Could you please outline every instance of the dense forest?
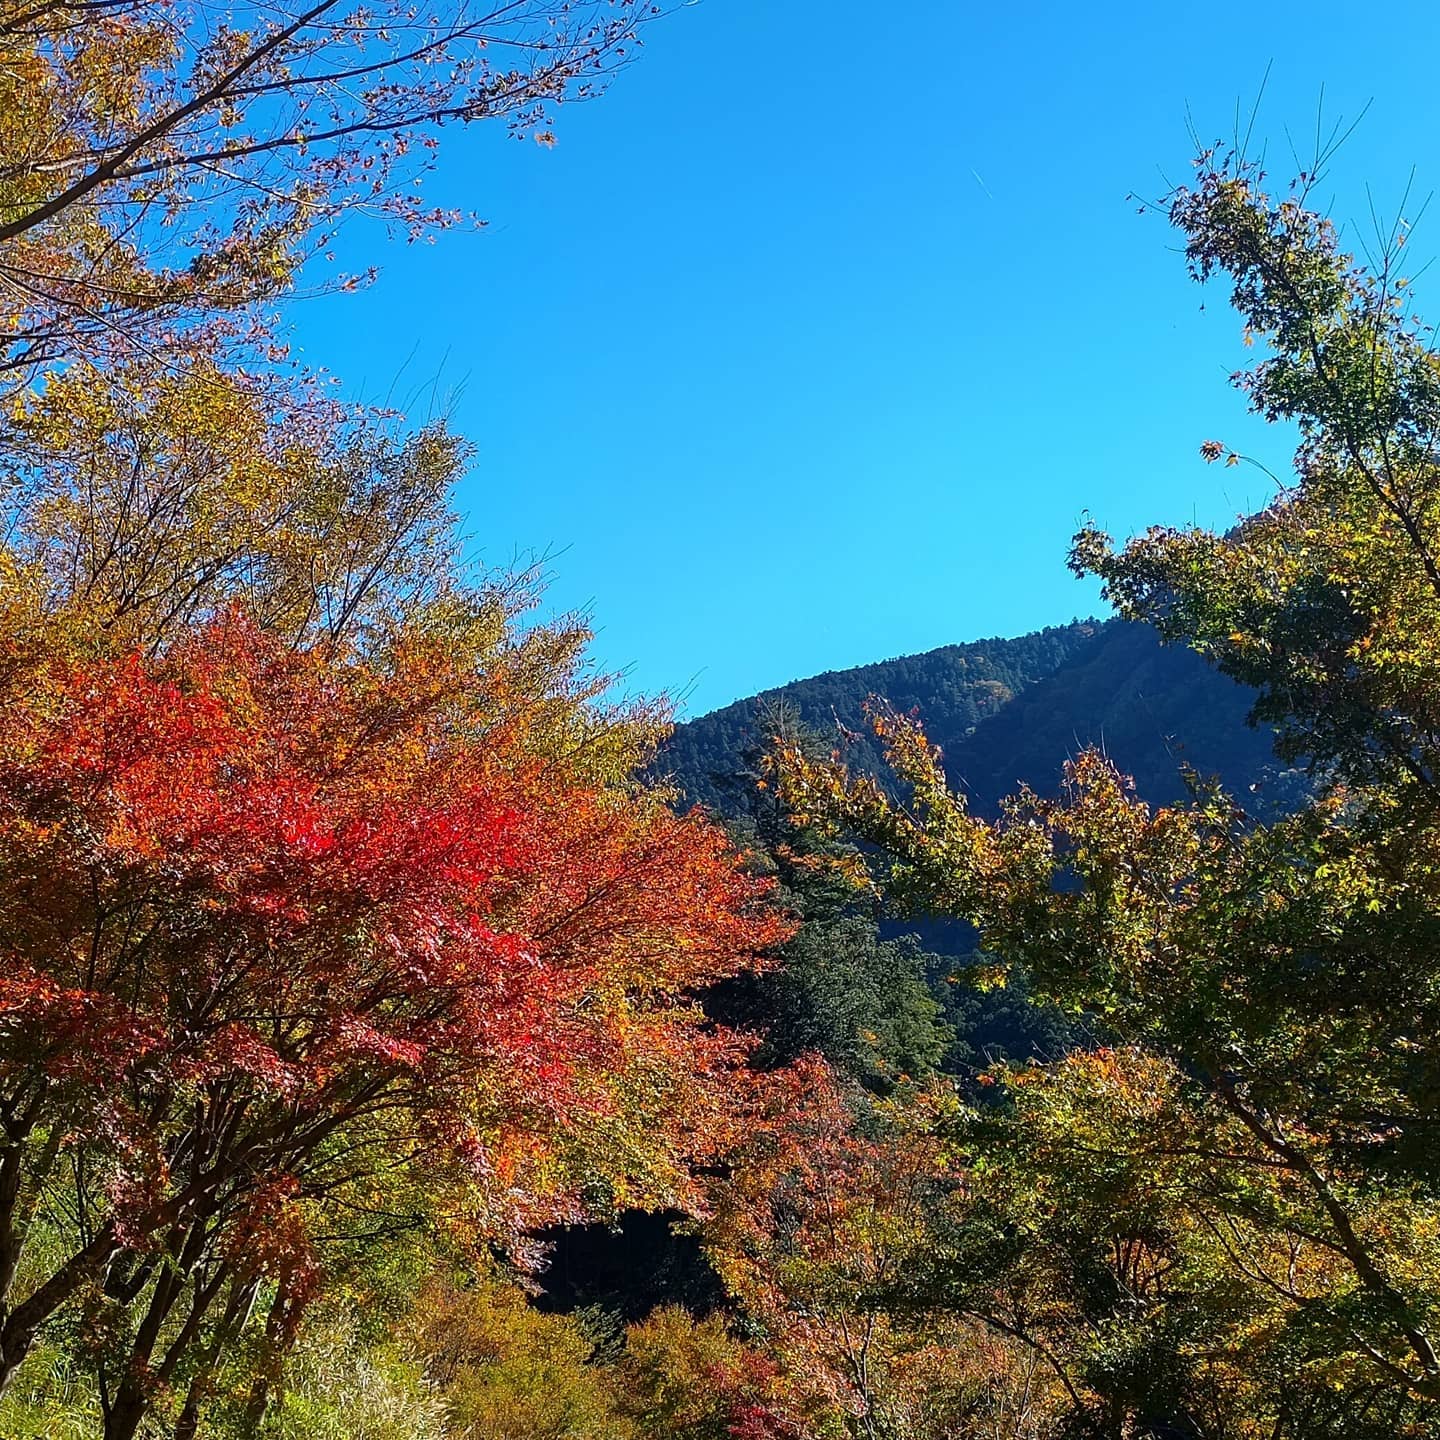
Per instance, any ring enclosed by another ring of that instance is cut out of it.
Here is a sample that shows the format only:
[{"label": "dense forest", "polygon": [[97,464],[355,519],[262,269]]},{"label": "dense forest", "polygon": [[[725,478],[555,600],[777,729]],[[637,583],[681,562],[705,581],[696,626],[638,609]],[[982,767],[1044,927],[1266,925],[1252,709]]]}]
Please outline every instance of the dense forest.
[{"label": "dense forest", "polygon": [[1257,695],[1219,673],[1186,648],[1163,645],[1154,629],[1138,622],[1077,622],[1013,639],[974,642],[798,681],[679,725],[661,749],[656,772],[676,784],[682,803],[704,804],[723,816],[736,810],[745,751],[763,739],[777,706],[835,746],[855,772],[885,776],[884,746],[866,721],[866,704],[883,700],[899,712],[916,714],[943,755],[948,777],[978,811],[989,813],[1022,783],[1049,795],[1059,786],[1065,761],[1088,747],[1101,747],[1135,781],[1139,794],[1159,804],[1184,795],[1186,770],[1217,777],[1234,793],[1291,795],[1303,780],[1275,762],[1272,728],[1247,722]]},{"label": "dense forest", "polygon": [[[0,4],[0,1357],[0,1437],[21,1440],[1440,1440],[1440,356],[1409,306],[1396,236],[1361,264],[1315,205],[1327,153],[1278,190],[1244,146],[1205,148],[1162,206],[1195,280],[1227,285],[1254,362],[1235,378],[1256,416],[1299,432],[1294,468],[1266,506],[1226,531],[1155,527],[1123,543],[1086,524],[1069,555],[1116,615],[806,680],[673,729],[665,703],[614,699],[580,620],[537,618],[537,576],[482,568],[452,496],[472,451],[450,428],[347,402],[285,347],[284,307],[324,277],[338,229],[360,217],[416,239],[455,222],[417,189],[451,124],[495,126],[548,146],[556,107],[597,96],[659,9],[593,0],[424,15],[405,5],[192,12],[165,0]],[[1200,456],[1222,466],[1247,458],[1212,438]]]}]

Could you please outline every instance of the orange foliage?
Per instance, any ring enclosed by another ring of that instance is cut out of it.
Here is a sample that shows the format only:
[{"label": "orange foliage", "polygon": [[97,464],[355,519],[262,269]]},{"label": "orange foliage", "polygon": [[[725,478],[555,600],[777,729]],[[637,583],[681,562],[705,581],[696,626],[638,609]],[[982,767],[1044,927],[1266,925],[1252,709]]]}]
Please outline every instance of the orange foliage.
[{"label": "orange foliage", "polygon": [[[55,1137],[40,1153],[52,1176],[73,1160],[85,1242],[11,1310],[0,1341],[17,1364],[36,1326],[97,1272],[142,1274],[158,1248],[177,1253],[211,1299],[267,1270],[293,1288],[307,1229],[334,1232],[340,1199],[413,1213],[428,1206],[464,1232],[500,1240],[613,1203],[694,1203],[690,1163],[730,1137],[728,1078],[742,1047],[705,1022],[689,993],[779,941],[786,928],[714,826],[675,815],[642,791],[589,777],[585,760],[537,741],[558,699],[528,700],[431,646],[403,643],[383,658],[322,648],[292,650],[231,612],[156,659],[58,658],[13,675],[0,712],[0,932],[0,1100],[15,1143]],[[243,1239],[260,1213],[284,1216],[289,1255],[262,1257]],[[382,1178],[404,1176],[403,1205],[386,1201]]]}]

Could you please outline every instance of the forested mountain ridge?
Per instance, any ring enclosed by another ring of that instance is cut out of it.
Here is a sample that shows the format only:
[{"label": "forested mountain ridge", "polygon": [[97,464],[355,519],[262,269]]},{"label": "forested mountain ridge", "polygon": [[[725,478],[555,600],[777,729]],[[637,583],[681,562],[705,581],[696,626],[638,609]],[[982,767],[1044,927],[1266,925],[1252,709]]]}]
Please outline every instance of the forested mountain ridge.
[{"label": "forested mountain ridge", "polygon": [[738,804],[733,777],[744,768],[743,753],[762,738],[764,712],[783,702],[805,726],[842,739],[845,757],[852,770],[878,774],[883,768],[882,750],[865,723],[866,700],[878,696],[902,712],[915,711],[932,741],[941,747],[950,781],[964,789],[977,809],[988,812],[1022,781],[1045,793],[1055,790],[1064,761],[1088,745],[1099,745],[1135,781],[1141,796],[1161,804],[1183,793],[1183,767],[1218,777],[1234,792],[1281,789],[1269,729],[1247,723],[1253,693],[1220,674],[1184,647],[1163,645],[1151,627],[1123,621],[1081,620],[1014,638],[981,640],[802,679],[742,700],[677,726],[656,764],[678,788],[682,801],[731,814]]}]

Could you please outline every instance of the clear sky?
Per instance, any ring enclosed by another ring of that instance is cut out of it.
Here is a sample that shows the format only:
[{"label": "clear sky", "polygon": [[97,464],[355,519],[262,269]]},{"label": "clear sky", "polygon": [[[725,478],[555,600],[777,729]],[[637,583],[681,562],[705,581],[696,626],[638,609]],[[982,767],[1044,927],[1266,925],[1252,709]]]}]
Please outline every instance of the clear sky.
[{"label": "clear sky", "polygon": [[[1066,542],[1085,509],[1119,535],[1153,522],[1222,523],[1267,494],[1257,471],[1203,466],[1196,447],[1211,436],[1283,464],[1289,445],[1248,418],[1225,377],[1248,357],[1222,295],[1193,287],[1163,221],[1136,215],[1127,192],[1156,196],[1188,172],[1187,112],[1203,136],[1228,134],[1271,70],[1256,126],[1277,174],[1292,170],[1287,132],[1308,152],[1323,86],[1326,123],[1371,109],[1333,167],[1334,214],[1367,225],[1369,203],[1393,215],[1412,170],[1419,200],[1440,184],[1440,7],[1400,0],[1366,16],[1351,3],[1258,3],[1238,9],[1158,3],[860,3],[856,0],[698,0],[651,26],[644,56],[597,102],[561,111],[555,150],[514,142],[487,125],[449,135],[430,198],[480,211],[490,228],[383,248],[374,288],[297,308],[294,331],[308,361],[338,373],[354,398],[403,400],[416,418],[445,407],[479,450],[458,502],[487,561],[551,552],[550,608],[591,612],[598,660],[643,693],[669,692],[691,715],[792,678],[981,636],[1018,633],[1097,609],[1095,589],[1067,575]],[[1420,258],[1440,250],[1440,209],[1413,241]],[[373,259],[374,234],[350,237],[351,256]]]}]

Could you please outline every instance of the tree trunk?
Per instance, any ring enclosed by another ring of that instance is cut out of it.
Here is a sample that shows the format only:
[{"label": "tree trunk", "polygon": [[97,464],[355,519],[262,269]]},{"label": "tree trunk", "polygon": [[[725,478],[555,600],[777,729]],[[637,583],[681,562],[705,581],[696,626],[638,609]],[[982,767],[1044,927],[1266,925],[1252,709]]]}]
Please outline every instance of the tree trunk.
[{"label": "tree trunk", "polygon": [[84,1249],[71,1256],[25,1301],[0,1315],[0,1397],[4,1394],[33,1345],[39,1329],[87,1280],[99,1274],[115,1253],[122,1248],[111,1225],[107,1225]]}]

